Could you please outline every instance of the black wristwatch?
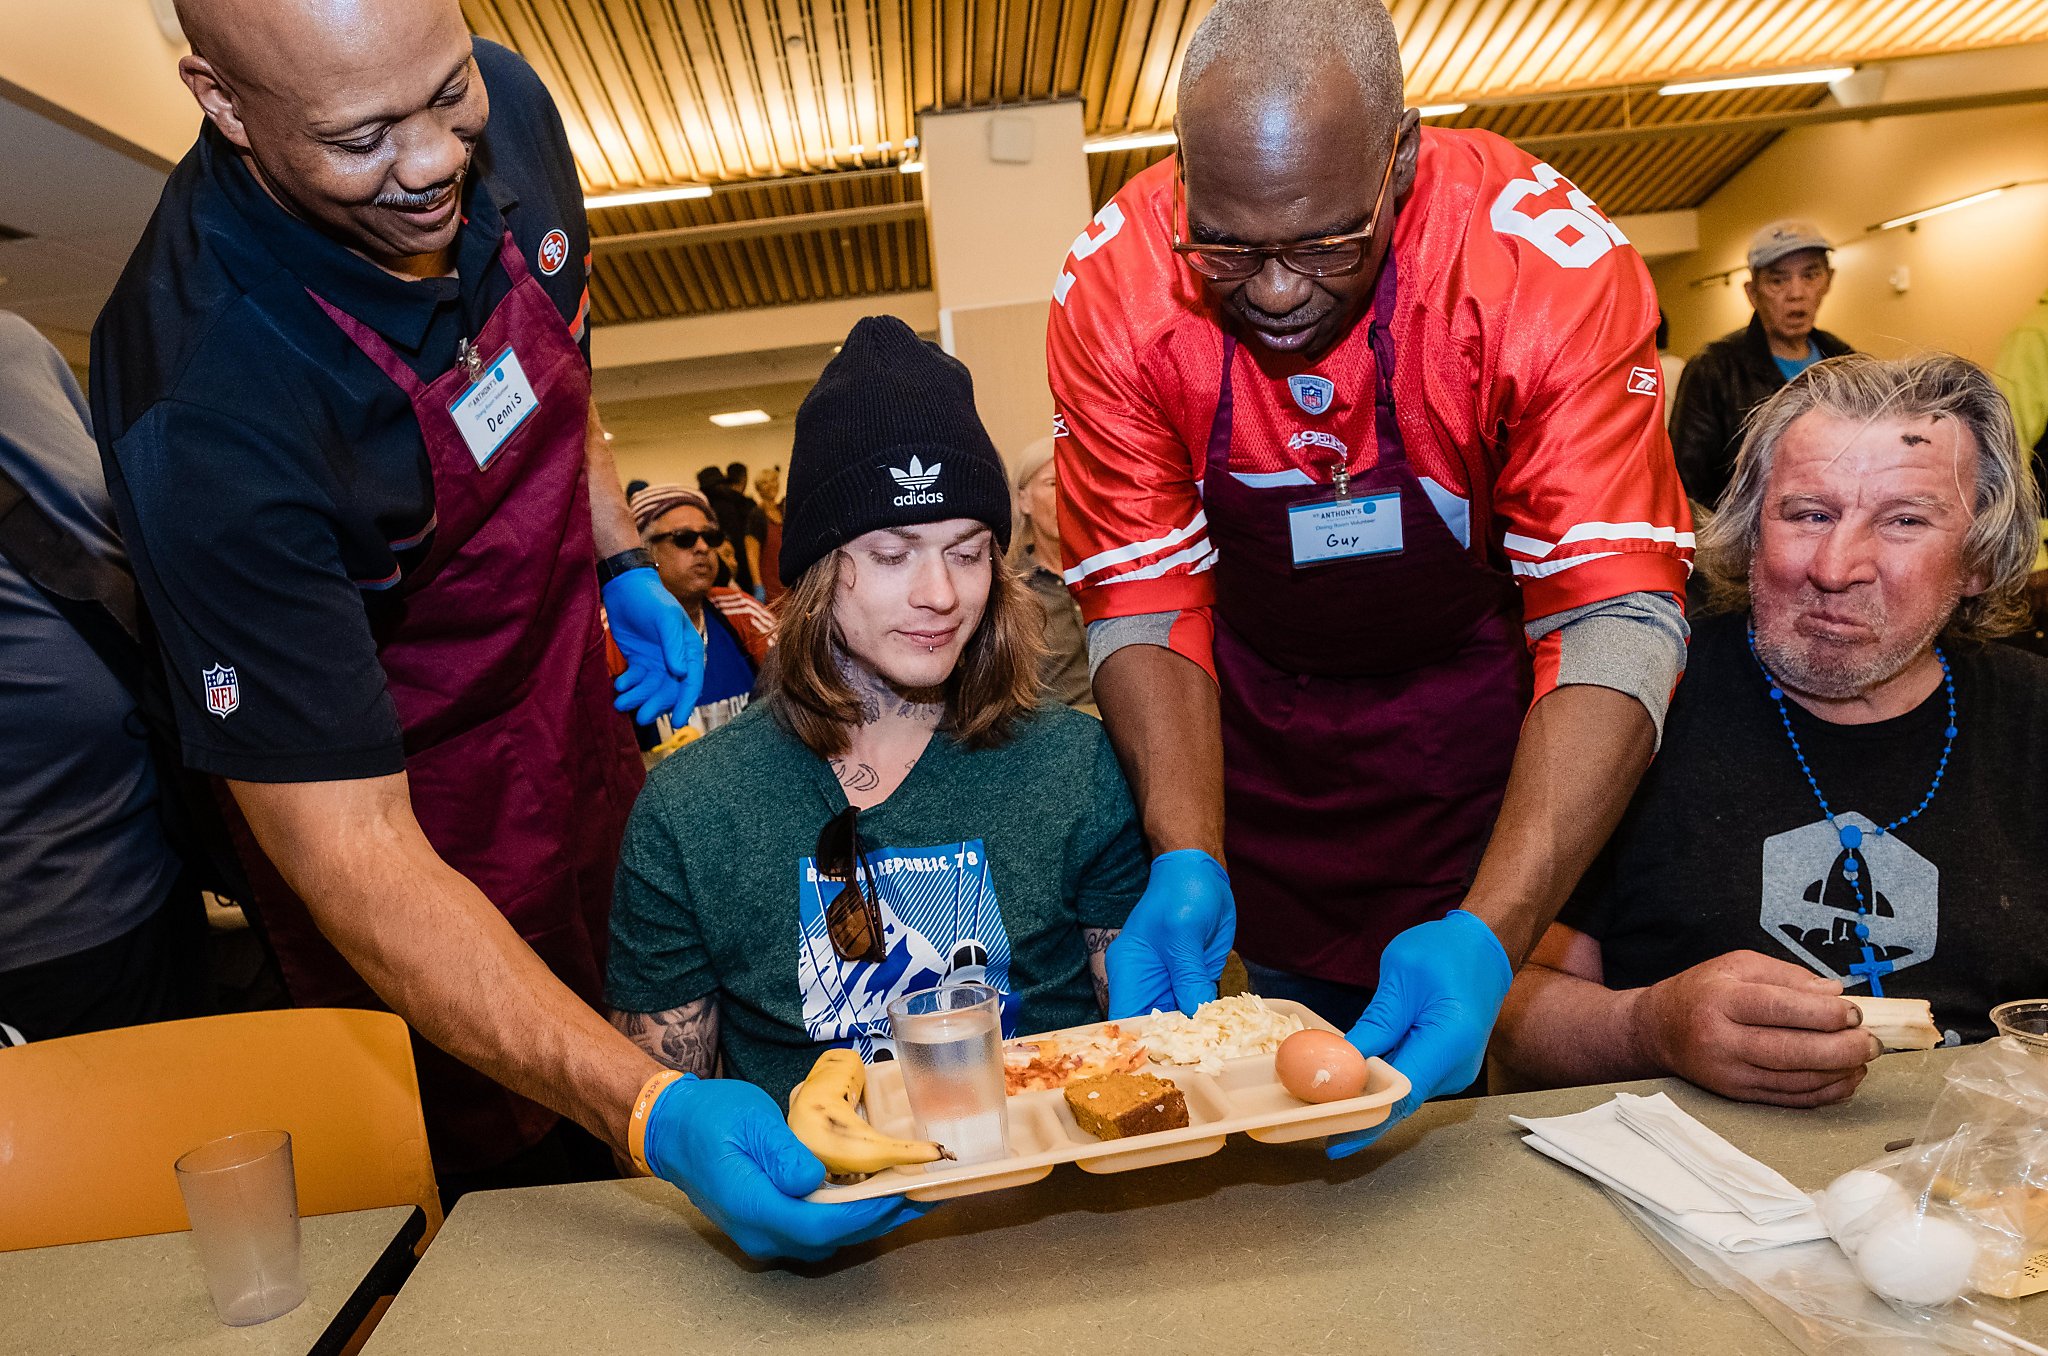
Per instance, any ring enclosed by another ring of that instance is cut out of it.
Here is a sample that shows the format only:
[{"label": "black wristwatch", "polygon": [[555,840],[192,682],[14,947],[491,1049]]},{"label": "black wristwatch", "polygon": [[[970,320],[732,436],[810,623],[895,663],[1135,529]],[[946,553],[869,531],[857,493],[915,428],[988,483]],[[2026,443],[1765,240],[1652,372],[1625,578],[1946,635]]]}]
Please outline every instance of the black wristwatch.
[{"label": "black wristwatch", "polygon": [[631,548],[598,561],[597,570],[601,587],[627,571],[638,568],[653,568],[655,564],[651,551],[644,546]]}]

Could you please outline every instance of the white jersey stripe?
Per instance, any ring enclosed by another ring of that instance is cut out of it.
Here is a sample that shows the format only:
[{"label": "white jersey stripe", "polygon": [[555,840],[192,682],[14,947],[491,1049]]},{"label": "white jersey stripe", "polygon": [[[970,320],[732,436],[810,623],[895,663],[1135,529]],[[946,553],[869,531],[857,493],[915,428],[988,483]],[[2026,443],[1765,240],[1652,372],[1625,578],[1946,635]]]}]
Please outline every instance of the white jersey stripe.
[{"label": "white jersey stripe", "polygon": [[1524,578],[1541,578],[1550,576],[1592,561],[1621,555],[1621,552],[1599,552],[1563,558],[1543,563],[1532,563],[1516,560],[1510,562],[1513,575]]},{"label": "white jersey stripe", "polygon": [[1509,532],[1503,534],[1503,547],[1540,559],[1562,546],[1584,541],[1650,540],[1687,548],[1695,546],[1695,534],[1645,522],[1611,523],[1595,521],[1578,524],[1570,529],[1559,542],[1553,543]]},{"label": "white jersey stripe", "polygon": [[1183,564],[1194,561],[1193,567],[1187,572],[1190,576],[1210,569],[1216,562],[1217,554],[1205,537],[1193,545],[1179,552],[1148,565],[1095,581],[1095,586],[1139,581],[1159,577]]},{"label": "white jersey stripe", "polygon": [[1642,522],[1621,523],[1587,522],[1571,528],[1558,543],[1560,547],[1588,540],[1650,540],[1689,548],[1695,544],[1695,535],[1690,532],[1680,532],[1674,528]]},{"label": "white jersey stripe", "polygon": [[1206,513],[1199,509],[1190,522],[1162,536],[1146,541],[1108,550],[1083,560],[1080,564],[1064,572],[1063,581],[1070,585],[1081,583],[1089,576],[1109,567],[1142,557],[1177,545],[1202,532],[1206,525]]}]

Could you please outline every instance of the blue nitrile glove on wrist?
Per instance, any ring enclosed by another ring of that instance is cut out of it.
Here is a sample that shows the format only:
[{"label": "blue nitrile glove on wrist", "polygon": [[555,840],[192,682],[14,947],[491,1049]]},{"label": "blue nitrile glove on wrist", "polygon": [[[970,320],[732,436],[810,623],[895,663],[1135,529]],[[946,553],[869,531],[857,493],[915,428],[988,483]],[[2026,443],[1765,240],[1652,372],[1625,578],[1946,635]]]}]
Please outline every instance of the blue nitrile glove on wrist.
[{"label": "blue nitrile glove on wrist", "polygon": [[602,586],[602,596],[614,640],[627,661],[627,670],[616,681],[615,709],[633,712],[638,724],[651,725],[665,714],[679,727],[690,719],[703,685],[705,662],[703,640],[677,600],[668,591],[654,568],[642,566],[624,571]]},{"label": "blue nitrile glove on wrist", "polygon": [[927,1212],[932,1206],[899,1197],[884,1197],[844,1204],[812,1204],[800,1198],[824,1184],[826,1171],[819,1159],[794,1136],[774,1102],[757,1086],[737,1079],[700,1079],[688,1074],[663,1090],[648,1114],[645,1137],[646,1160],[657,1176],[680,1188],[706,1216],[752,1258],[819,1261],[842,1247],[873,1239]]},{"label": "blue nitrile glove on wrist", "polygon": [[1443,918],[1410,927],[1393,938],[1381,956],[1378,988],[1347,1039],[1367,1057],[1383,1056],[1410,1080],[1412,1090],[1394,1106],[1387,1121],[1354,1135],[1332,1138],[1326,1152],[1339,1159],[1367,1146],[1433,1096],[1464,1090],[1479,1076],[1490,1034],[1513,979],[1513,965],[1490,927],[1475,915],[1459,908]]},{"label": "blue nitrile glove on wrist", "polygon": [[1110,1019],[1122,1019],[1173,1008],[1191,1015],[1200,1004],[1215,998],[1222,969],[1234,940],[1235,910],[1229,879],[1222,866],[1204,850],[1187,849],[1164,853],[1153,860],[1146,889],[1106,953]]}]

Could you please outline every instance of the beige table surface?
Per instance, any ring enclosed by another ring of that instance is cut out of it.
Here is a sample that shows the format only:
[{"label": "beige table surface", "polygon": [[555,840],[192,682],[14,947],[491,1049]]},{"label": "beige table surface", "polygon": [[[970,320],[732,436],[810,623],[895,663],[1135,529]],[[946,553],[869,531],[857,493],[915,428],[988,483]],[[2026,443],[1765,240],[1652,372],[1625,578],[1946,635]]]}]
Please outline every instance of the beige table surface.
[{"label": "beige table surface", "polygon": [[248,1356],[305,1356],[417,1210],[409,1205],[305,1218],[302,1222],[302,1261],[308,1280],[308,1297],[294,1311],[266,1323],[236,1329],[221,1324],[215,1315],[187,1232],[0,1253],[0,1353],[13,1356],[207,1356],[217,1352]]},{"label": "beige table surface", "polygon": [[[948,1203],[926,1219],[820,1266],[792,1269],[751,1263],[716,1234],[677,1191],[657,1182],[603,1183],[469,1195],[460,1202],[367,1346],[367,1356],[469,1352],[492,1356],[760,1352],[972,1356],[1006,1353],[1427,1353],[1774,1352],[1792,1349],[1738,1298],[1693,1287],[1589,1182],[1522,1145],[1507,1113],[1549,1115],[1585,1109],[1618,1089],[1584,1089],[1433,1104],[1374,1148],[1333,1165],[1311,1144],[1267,1147],[1238,1137],[1209,1159],[1105,1177],[1063,1167],[1036,1185]],[[1808,1113],[1738,1106],[1674,1081],[1625,1085],[1634,1091],[1665,1090],[1702,1120],[1811,1190],[1917,1132],[1950,1052],[1885,1056],[1849,1105]],[[2019,1332],[2048,1338],[2048,1299],[2022,1303]]]}]

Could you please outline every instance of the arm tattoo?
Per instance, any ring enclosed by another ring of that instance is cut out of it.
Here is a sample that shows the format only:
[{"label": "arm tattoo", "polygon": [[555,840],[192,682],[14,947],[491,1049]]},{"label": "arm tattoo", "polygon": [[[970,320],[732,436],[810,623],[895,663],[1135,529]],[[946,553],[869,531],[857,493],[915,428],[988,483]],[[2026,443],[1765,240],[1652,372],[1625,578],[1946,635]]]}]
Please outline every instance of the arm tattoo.
[{"label": "arm tattoo", "polygon": [[1106,963],[1106,951],[1121,929],[1083,927],[1082,934],[1090,972],[1099,1008],[1107,1014],[1109,1006],[1108,979]]},{"label": "arm tattoo", "polygon": [[718,1051],[719,1013],[715,996],[707,996],[675,1009],[657,1013],[611,1012],[611,1023],[662,1064],[674,1069],[707,1078],[714,1075]]}]

